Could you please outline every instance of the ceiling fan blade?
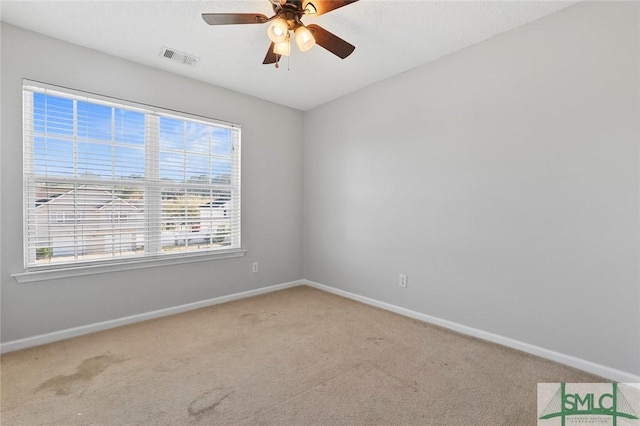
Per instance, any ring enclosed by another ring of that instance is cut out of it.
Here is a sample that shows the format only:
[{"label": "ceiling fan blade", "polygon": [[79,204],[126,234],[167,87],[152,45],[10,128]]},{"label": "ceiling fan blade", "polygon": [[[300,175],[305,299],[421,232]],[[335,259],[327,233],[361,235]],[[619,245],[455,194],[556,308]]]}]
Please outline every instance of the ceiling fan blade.
[{"label": "ceiling fan blade", "polygon": [[[358,1],[359,0],[346,0],[342,1],[332,0],[305,0],[303,3],[303,10],[307,10],[307,6],[309,6],[309,15],[313,16],[317,16],[331,11]],[[315,13],[312,13],[315,7]]]},{"label": "ceiling fan blade", "polygon": [[315,24],[313,24],[306,26],[311,32],[317,44],[334,54],[343,59],[350,55],[355,50],[355,46],[354,46],[330,32]]},{"label": "ceiling fan blade", "polygon": [[274,53],[274,48],[275,44],[272,42],[269,47],[268,51],[264,59],[263,64],[268,64],[277,63],[280,59],[281,55]]},{"label": "ceiling fan blade", "polygon": [[267,22],[268,18],[266,15],[255,13],[203,13],[202,17],[207,24],[212,25],[248,24],[259,24]]}]

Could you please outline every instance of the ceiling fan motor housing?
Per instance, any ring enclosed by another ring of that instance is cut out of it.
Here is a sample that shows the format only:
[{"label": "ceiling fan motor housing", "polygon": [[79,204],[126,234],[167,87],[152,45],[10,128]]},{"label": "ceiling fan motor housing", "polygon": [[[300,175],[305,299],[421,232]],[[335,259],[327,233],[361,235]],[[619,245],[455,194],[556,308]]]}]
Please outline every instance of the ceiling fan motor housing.
[{"label": "ceiling fan motor housing", "polygon": [[280,6],[274,4],[274,12],[276,13],[276,17],[281,18],[285,20],[290,31],[294,31],[298,27],[302,25],[301,19],[305,12],[302,8],[302,0],[292,0]]}]

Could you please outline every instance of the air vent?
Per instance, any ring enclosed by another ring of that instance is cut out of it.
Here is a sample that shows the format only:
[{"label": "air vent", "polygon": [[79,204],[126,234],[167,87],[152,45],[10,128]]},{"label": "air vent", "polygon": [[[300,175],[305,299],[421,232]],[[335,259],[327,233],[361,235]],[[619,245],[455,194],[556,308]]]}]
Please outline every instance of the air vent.
[{"label": "air vent", "polygon": [[161,51],[160,56],[168,59],[172,61],[178,62],[186,65],[195,66],[199,60],[199,58],[193,55],[188,54],[174,49],[163,46]]}]

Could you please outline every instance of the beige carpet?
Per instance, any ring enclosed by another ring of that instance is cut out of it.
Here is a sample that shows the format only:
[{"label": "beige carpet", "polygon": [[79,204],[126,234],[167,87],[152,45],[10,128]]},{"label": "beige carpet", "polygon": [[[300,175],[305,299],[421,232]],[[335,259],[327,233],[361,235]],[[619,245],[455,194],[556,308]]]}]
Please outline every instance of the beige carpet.
[{"label": "beige carpet", "polygon": [[3,355],[1,359],[1,425],[312,425],[514,425],[536,425],[536,383],[541,382],[603,382],[601,378],[523,353],[455,333],[307,287],[295,288],[198,310]]}]

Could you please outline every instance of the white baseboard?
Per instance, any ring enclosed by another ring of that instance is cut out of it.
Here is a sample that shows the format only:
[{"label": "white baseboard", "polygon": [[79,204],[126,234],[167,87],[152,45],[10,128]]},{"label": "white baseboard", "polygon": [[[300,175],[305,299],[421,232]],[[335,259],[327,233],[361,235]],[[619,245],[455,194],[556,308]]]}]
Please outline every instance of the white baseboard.
[{"label": "white baseboard", "polygon": [[4,353],[18,350],[66,339],[113,328],[138,322],[176,314],[231,301],[259,295],[296,286],[303,285],[304,281],[294,281],[285,283],[205,300],[144,313],[63,330],[7,342],[0,344],[0,353]]},{"label": "white baseboard", "polygon": [[405,316],[455,331],[467,335],[515,349],[569,366],[613,381],[627,383],[640,383],[640,376],[619,370],[561,353],[502,336],[442,319],[369,298],[308,280],[302,280],[304,284],[318,289]]},{"label": "white baseboard", "polygon": [[454,331],[525,352],[594,374],[613,381],[628,383],[640,383],[640,376],[595,363],[516,340],[428,315],[366,297],[308,280],[299,280],[233,294],[196,302],[116,319],[68,329],[12,341],[0,344],[0,353],[5,353],[92,333],[138,322],[180,313],[200,308],[268,293],[301,285],[305,285],[405,316],[446,328]]}]

